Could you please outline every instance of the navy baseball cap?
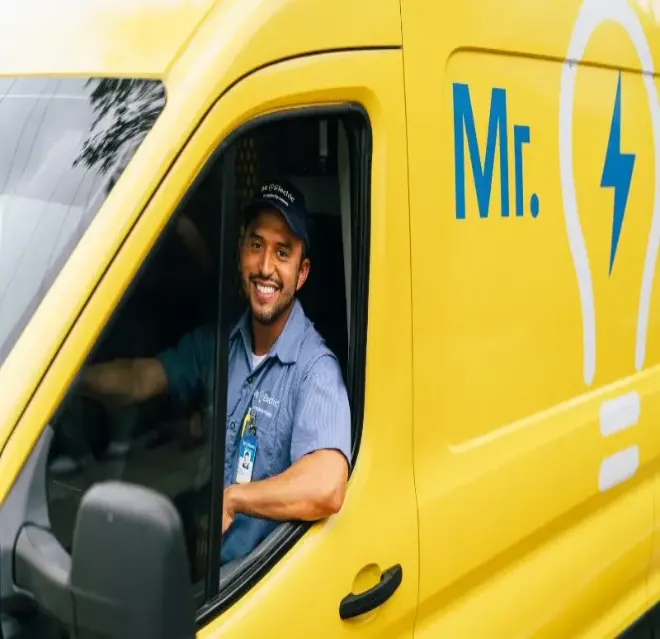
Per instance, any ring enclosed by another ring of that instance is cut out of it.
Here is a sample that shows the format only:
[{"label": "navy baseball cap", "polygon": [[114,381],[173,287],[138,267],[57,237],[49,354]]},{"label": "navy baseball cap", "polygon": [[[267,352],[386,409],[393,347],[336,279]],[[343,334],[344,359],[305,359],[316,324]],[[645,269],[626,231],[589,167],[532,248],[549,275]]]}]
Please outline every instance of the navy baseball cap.
[{"label": "navy baseball cap", "polygon": [[249,219],[254,215],[267,208],[277,209],[282,215],[294,234],[303,241],[308,251],[310,244],[308,214],[304,196],[298,189],[289,182],[284,180],[276,180],[262,184],[244,210],[244,215]]}]

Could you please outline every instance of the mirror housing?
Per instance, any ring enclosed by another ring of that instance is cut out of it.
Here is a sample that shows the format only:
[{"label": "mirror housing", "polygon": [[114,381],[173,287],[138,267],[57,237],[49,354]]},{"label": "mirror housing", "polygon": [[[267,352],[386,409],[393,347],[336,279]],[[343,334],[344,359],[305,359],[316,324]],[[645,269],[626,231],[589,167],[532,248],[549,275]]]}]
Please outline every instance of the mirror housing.
[{"label": "mirror housing", "polygon": [[113,481],[93,485],[84,496],[78,512],[74,533],[72,555],[70,559],[50,531],[28,524],[22,528],[17,540],[14,559],[16,585],[28,593],[47,611],[73,630],[76,639],[193,639],[195,635],[195,611],[182,525],[175,506],[162,495],[144,487]]}]

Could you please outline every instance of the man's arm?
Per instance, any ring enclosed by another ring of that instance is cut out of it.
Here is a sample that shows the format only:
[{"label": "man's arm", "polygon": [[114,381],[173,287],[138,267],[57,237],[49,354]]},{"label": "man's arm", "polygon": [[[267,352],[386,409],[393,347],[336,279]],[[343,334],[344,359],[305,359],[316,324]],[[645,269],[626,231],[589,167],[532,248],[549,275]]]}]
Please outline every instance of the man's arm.
[{"label": "man's arm", "polygon": [[335,358],[328,354],[318,359],[301,384],[296,405],[291,445],[291,466],[281,474],[261,481],[227,487],[224,494],[223,515],[223,531],[228,528],[235,514],[239,513],[274,520],[299,520],[312,521],[324,518],[338,512],[343,504],[351,455],[351,422],[348,398],[339,367]]},{"label": "man's arm", "polygon": [[116,405],[139,403],[167,391],[168,382],[164,367],[157,358],[128,360],[121,359],[92,366],[86,369],[82,374],[80,390],[82,394]]},{"label": "man's arm", "polygon": [[261,481],[245,484],[232,484],[225,489],[223,497],[223,533],[228,529],[237,513],[279,521],[297,520],[314,521],[325,518],[338,512],[343,504],[348,476],[348,466],[345,455],[336,450],[325,449],[316,451],[304,456],[281,474]]},{"label": "man's arm", "polygon": [[208,373],[214,362],[215,333],[209,326],[203,325],[184,335],[176,345],[153,358],[140,358],[131,360],[121,359],[88,367],[83,373],[81,381],[81,393],[109,403],[123,405],[141,402],[169,391],[185,405],[204,382]]}]

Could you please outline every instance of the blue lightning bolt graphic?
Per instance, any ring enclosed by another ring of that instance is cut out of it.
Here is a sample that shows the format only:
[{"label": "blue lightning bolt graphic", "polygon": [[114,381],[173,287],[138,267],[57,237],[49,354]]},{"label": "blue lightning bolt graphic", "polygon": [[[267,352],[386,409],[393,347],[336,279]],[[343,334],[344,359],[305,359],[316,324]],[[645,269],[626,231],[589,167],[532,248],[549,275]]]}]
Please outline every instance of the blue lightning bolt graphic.
[{"label": "blue lightning bolt graphic", "polygon": [[601,187],[612,187],[614,191],[614,202],[609,273],[611,274],[616,254],[627,203],[635,160],[635,154],[621,154],[621,73],[619,73],[616,95],[604,165],[601,180]]}]

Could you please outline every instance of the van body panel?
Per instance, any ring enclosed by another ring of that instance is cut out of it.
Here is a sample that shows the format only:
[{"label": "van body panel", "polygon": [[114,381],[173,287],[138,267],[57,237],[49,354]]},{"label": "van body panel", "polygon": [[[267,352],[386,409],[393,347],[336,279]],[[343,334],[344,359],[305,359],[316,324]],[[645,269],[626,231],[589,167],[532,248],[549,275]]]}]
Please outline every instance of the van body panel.
[{"label": "van body panel", "polygon": [[[644,66],[621,25],[615,20],[601,20],[606,15],[610,16],[624,5],[620,0],[605,0],[595,10],[596,0],[541,0],[537,2],[522,0],[504,0],[497,2],[486,2],[482,0],[468,0],[448,6],[429,0],[400,0],[405,46],[414,38],[427,56],[440,55],[433,63],[435,75],[442,69],[453,53],[463,50],[497,52],[507,55],[516,54],[562,61],[567,58],[568,46],[579,16],[588,23],[591,18],[604,22],[598,26],[598,33],[580,59],[586,64],[602,65],[617,68],[641,70]],[[660,43],[652,36],[660,17],[660,8],[656,0],[632,0],[624,4],[642,26],[652,58],[656,61],[660,59]],[[441,20],[424,24],[425,32],[419,31],[420,19],[442,15]]]},{"label": "van body panel", "polygon": [[[548,7],[515,1],[503,3],[466,2],[451,13],[432,3],[402,2],[410,174],[415,412],[415,471],[420,530],[420,604],[416,636],[603,636],[616,630],[646,607],[650,557],[654,544],[654,486],[658,465],[660,295],[653,289],[644,342],[641,321],[647,264],[657,176],[654,134],[657,104],[648,99],[657,78],[619,68],[653,70],[659,30],[652,15],[626,3],[564,2]],[[607,162],[613,120],[615,133]]]}]

